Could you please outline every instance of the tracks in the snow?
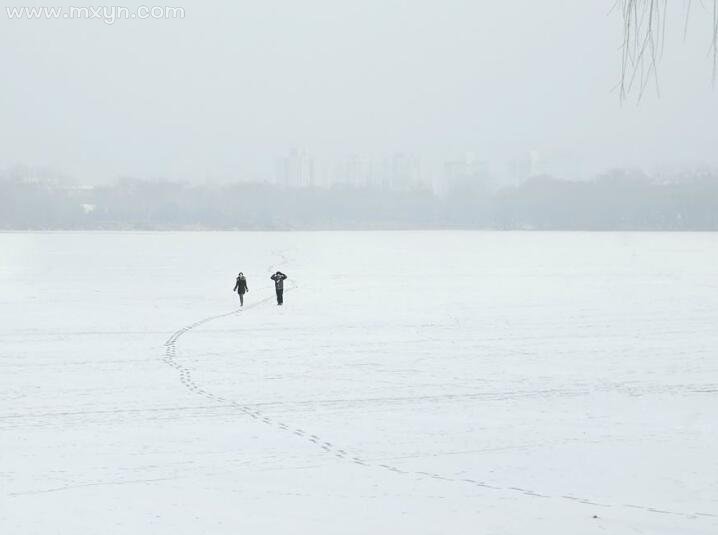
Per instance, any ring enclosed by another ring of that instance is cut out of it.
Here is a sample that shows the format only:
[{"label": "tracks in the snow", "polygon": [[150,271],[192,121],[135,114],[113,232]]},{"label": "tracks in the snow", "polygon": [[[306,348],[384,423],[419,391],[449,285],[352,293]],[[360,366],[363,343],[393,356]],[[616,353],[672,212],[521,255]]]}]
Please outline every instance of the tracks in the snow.
[{"label": "tracks in the snow", "polygon": [[[698,512],[693,513],[665,510],[642,505],[602,503],[585,498],[571,495],[551,495],[520,487],[492,485],[488,482],[469,478],[450,477],[433,472],[406,470],[387,464],[374,463],[352,454],[330,442],[301,428],[297,428],[271,417],[254,406],[219,396],[193,381],[191,370],[177,361],[177,342],[184,335],[193,329],[210,322],[238,314],[250,309],[263,305],[274,300],[274,296],[269,296],[247,306],[224,313],[206,317],[175,331],[165,343],[165,353],[162,360],[169,366],[177,370],[181,384],[190,391],[211,401],[235,407],[238,411],[259,423],[312,443],[326,453],[332,455],[338,459],[349,461],[357,465],[384,470],[400,475],[426,478],[498,491],[516,493],[535,498],[565,500],[596,507],[637,509],[646,512],[677,516],[687,518],[718,518],[718,514]],[[288,292],[298,287],[292,279],[288,279],[291,283]],[[276,253],[283,259],[280,265],[288,261],[282,253]],[[273,271],[271,265],[267,271]]]}]

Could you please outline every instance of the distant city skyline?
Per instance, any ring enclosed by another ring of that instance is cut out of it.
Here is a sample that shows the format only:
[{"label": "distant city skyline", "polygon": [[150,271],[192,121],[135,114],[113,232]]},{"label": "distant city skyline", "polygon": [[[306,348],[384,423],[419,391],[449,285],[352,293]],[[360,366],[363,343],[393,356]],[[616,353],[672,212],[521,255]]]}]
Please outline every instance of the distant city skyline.
[{"label": "distant city skyline", "polygon": [[117,175],[106,180],[82,180],[60,169],[23,163],[0,166],[0,177],[26,179],[33,181],[63,182],[80,186],[108,183],[127,178],[131,179],[205,183],[265,183],[294,188],[328,188],[336,186],[367,187],[396,191],[427,189],[440,196],[452,189],[464,187],[469,184],[490,190],[519,185],[531,177],[548,176],[563,180],[589,180],[619,168],[641,172],[652,176],[690,174],[702,169],[714,169],[718,167],[698,162],[689,164],[659,165],[648,168],[633,166],[616,166],[592,167],[568,151],[545,151],[535,148],[525,150],[505,159],[492,158],[479,150],[461,152],[457,150],[441,159],[430,159],[415,153],[400,152],[372,154],[349,152],[344,156],[329,157],[316,154],[305,148],[295,148],[278,155],[264,166],[265,170],[255,173],[220,176],[207,172],[194,177],[179,176]]}]

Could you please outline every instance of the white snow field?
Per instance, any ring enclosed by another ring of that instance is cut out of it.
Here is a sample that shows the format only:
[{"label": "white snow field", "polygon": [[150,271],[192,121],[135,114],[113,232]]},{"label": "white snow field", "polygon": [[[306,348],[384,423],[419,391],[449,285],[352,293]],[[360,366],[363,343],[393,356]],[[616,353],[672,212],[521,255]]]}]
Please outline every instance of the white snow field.
[{"label": "white snow field", "polygon": [[[4,535],[49,534],[448,534],[717,534],[718,525],[718,234],[709,234],[456,232],[176,233],[0,233],[0,533]],[[284,307],[276,307],[269,274],[279,268],[288,275]],[[243,311],[231,290],[238,270],[246,273],[250,289]]]}]

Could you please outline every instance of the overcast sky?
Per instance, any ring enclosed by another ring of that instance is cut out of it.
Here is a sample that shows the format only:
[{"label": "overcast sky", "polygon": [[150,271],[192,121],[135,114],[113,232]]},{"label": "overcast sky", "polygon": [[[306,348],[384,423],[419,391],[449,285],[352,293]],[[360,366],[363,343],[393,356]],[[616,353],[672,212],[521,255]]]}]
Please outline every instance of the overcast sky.
[{"label": "overcast sky", "polygon": [[100,20],[9,20],[3,5],[0,15],[0,168],[20,164],[51,167],[83,181],[108,180],[121,176],[197,179],[259,178],[272,173],[274,160],[296,146],[326,160],[357,152],[372,155],[407,151],[438,162],[469,151],[496,164],[533,149],[578,160],[587,170],[630,165],[649,169],[665,165],[718,164],[718,91],[711,88],[709,16],[696,1],[686,44],[682,39],[684,2],[675,2],[668,21],[666,51],[660,66],[661,99],[651,90],[637,106],[634,100],[622,105],[614,89],[620,70],[621,21],[618,13],[609,14],[611,1],[381,0],[296,0],[201,2],[176,0],[187,11],[183,20],[131,20],[107,24]]}]

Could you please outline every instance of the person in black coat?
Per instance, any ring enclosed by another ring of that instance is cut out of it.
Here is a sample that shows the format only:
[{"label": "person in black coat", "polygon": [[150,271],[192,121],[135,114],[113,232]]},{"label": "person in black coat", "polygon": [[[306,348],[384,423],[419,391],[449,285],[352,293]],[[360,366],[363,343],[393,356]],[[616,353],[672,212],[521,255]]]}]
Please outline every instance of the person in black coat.
[{"label": "person in black coat", "polygon": [[233,290],[239,294],[240,301],[240,305],[243,306],[243,297],[245,293],[249,291],[248,288],[246,279],[242,272],[240,272],[237,277],[235,286]]},{"label": "person in black coat", "polygon": [[288,277],[280,271],[278,271],[270,277],[274,282],[278,306],[283,304],[283,281]]}]

